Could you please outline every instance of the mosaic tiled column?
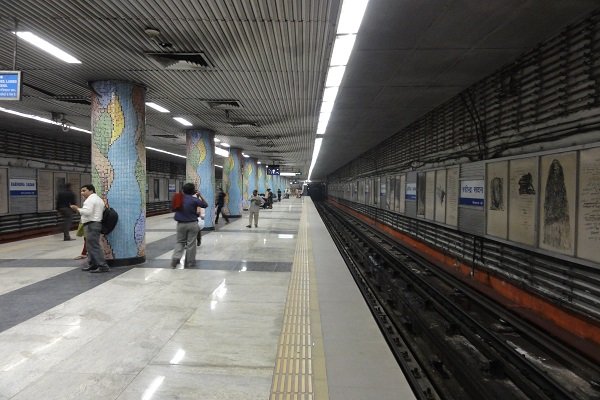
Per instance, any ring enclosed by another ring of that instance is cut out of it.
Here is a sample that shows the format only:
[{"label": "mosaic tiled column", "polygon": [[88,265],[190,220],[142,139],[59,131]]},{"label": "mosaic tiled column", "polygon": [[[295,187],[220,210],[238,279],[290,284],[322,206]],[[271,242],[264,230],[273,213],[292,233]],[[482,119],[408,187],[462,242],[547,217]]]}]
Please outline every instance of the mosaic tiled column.
[{"label": "mosaic tiled column", "polygon": [[242,192],[243,200],[242,204],[244,209],[248,209],[249,205],[247,200],[252,194],[253,190],[257,190],[257,168],[256,159],[252,158],[244,158],[243,177],[243,190]]},{"label": "mosaic tiled column", "polygon": [[257,176],[258,186],[257,188],[259,193],[266,194],[266,170],[264,165],[257,165]]},{"label": "mosaic tiled column", "polygon": [[[272,175],[269,175],[265,173],[265,192],[266,194],[266,189],[271,189],[272,193],[274,189],[273,188]],[[266,173],[266,170],[265,171]]]},{"label": "mosaic tiled column", "polygon": [[92,183],[96,189],[96,193],[108,202],[119,214],[119,220],[114,230],[102,238],[106,259],[110,266],[118,266],[138,264],[145,261],[146,161],[145,140],[145,87],[134,83],[114,81],[97,81],[91,83],[92,91],[91,113],[92,143]]},{"label": "mosaic tiled column", "polygon": [[223,189],[228,195],[228,201],[226,205],[228,209],[230,217],[241,217],[242,213],[242,149],[230,148],[229,157],[224,160],[223,171]]},{"label": "mosaic tiled column", "polygon": [[190,182],[194,184],[208,203],[208,207],[206,209],[204,230],[214,230],[215,204],[215,177],[214,156],[215,152],[214,137],[214,132],[207,129],[201,129],[197,130],[188,130],[186,136],[186,182]]}]

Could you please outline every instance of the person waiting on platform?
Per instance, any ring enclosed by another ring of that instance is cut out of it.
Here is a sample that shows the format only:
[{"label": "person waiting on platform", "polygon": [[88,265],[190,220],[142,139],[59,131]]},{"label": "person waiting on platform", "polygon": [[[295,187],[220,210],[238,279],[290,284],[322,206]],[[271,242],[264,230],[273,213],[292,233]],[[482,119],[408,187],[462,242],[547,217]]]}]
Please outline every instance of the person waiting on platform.
[{"label": "person waiting on platform", "polygon": [[225,205],[225,200],[227,195],[223,190],[222,188],[219,188],[219,192],[217,196],[216,205],[216,213],[215,224],[218,224],[219,216],[221,213],[227,224],[229,223],[229,217],[223,212],[223,208]]},{"label": "person waiting on platform", "polygon": [[199,192],[196,192],[194,183],[187,183],[183,185],[182,191],[184,195],[182,207],[175,211],[174,218],[177,222],[177,242],[174,249],[171,262],[171,268],[176,268],[185,250],[185,266],[192,266],[195,264],[196,248],[199,230],[198,222],[199,208],[207,208],[208,204]]},{"label": "person waiting on platform", "polygon": [[278,188],[277,190],[277,194],[278,202],[281,202],[281,198],[282,194],[281,189]]},{"label": "person waiting on platform", "polygon": [[103,249],[100,242],[101,238],[102,218],[105,207],[105,202],[95,192],[95,187],[90,184],[81,186],[81,194],[85,200],[81,209],[76,205],[71,205],[70,208],[81,215],[81,221],[84,227],[84,233],[86,242],[88,265],[81,270],[88,271],[92,273],[110,272],[110,269],[106,262]]},{"label": "person waiting on platform", "polygon": [[254,190],[252,194],[248,199],[250,204],[249,209],[249,225],[246,226],[251,229],[253,220],[254,218],[254,226],[258,228],[259,211],[261,207],[265,202],[262,197],[258,195],[258,190]]},{"label": "person waiting on platform", "polygon": [[71,188],[71,183],[66,183],[58,194],[56,201],[56,208],[62,218],[61,228],[64,237],[64,241],[76,240],[70,237],[70,232],[72,224],[74,212],[71,208],[71,206],[77,203],[76,197],[74,193]]},{"label": "person waiting on platform", "polygon": [[270,188],[267,189],[266,199],[266,203],[265,208],[267,208],[272,209],[273,205],[273,194]]}]

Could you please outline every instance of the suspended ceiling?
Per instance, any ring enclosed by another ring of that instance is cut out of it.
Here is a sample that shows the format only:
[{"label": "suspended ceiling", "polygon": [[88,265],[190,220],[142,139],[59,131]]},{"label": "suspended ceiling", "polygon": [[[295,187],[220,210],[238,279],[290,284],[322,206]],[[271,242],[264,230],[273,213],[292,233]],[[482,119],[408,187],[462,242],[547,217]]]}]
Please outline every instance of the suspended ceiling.
[{"label": "suspended ceiling", "polygon": [[[4,107],[49,118],[62,114],[69,124],[90,130],[89,81],[112,79],[139,83],[147,86],[147,99],[171,110],[165,114],[146,108],[146,145],[185,155],[185,129],[171,118],[180,115],[193,123],[193,128],[213,129],[217,137],[263,162],[281,164],[284,172],[301,172],[300,178],[306,178],[312,156],[320,105],[341,2],[337,0],[0,0],[0,69],[12,70],[15,50],[14,25],[17,19],[19,31],[30,30],[81,60],[82,64],[67,64],[20,40],[17,46],[16,69],[24,71],[23,101],[0,103]],[[370,0],[331,118],[312,180],[324,177],[465,89],[597,8],[597,1],[563,0],[444,1],[408,0]],[[88,135],[0,112],[0,130],[66,138],[71,141],[90,142]]]}]

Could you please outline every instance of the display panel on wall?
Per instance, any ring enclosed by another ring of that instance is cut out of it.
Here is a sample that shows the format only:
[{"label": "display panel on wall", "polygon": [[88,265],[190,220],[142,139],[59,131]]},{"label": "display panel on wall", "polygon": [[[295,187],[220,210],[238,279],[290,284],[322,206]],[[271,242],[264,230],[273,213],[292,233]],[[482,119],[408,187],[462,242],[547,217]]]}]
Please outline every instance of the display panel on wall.
[{"label": "display panel on wall", "polygon": [[508,160],[486,164],[486,196],[487,200],[486,205],[487,216],[486,221],[486,228],[487,234],[501,238],[506,239],[508,231],[507,194],[508,168]]},{"label": "display panel on wall", "polygon": [[538,172],[538,157],[511,160],[509,166],[510,170],[509,185],[509,234],[508,236],[509,240],[533,246],[536,244],[536,213],[538,201],[538,189],[539,185]]},{"label": "display panel on wall", "polygon": [[458,226],[458,213],[459,191],[459,167],[454,167],[446,169],[446,224],[453,226]]},{"label": "display panel on wall", "polygon": [[0,214],[4,214],[8,213],[8,168],[0,168]]},{"label": "display panel on wall", "polygon": [[579,183],[578,224],[577,249],[577,256],[591,261],[600,262],[600,148],[587,149],[580,152]]},{"label": "display panel on wall", "polygon": [[417,210],[416,215],[424,217],[425,215],[425,210],[426,188],[426,172],[418,172],[417,175],[417,194],[416,192],[417,198]]},{"label": "display panel on wall", "polygon": [[569,255],[574,255],[574,251],[576,190],[576,165],[577,155],[575,151],[570,153],[555,154],[541,157],[540,233],[539,244],[540,248],[550,250]]},{"label": "display panel on wall", "polygon": [[426,174],[425,203],[425,219],[433,220],[435,216],[435,181],[436,171],[427,171]]},{"label": "display panel on wall", "polygon": [[48,171],[38,170],[37,189],[37,211],[49,211],[55,209],[55,205],[54,186],[63,186],[66,180],[66,173],[55,173],[52,171]]},{"label": "display panel on wall", "polygon": [[406,190],[406,175],[402,175],[397,178],[397,182],[399,186],[396,191],[397,195],[396,202],[395,201],[397,211],[403,214],[405,213]]}]

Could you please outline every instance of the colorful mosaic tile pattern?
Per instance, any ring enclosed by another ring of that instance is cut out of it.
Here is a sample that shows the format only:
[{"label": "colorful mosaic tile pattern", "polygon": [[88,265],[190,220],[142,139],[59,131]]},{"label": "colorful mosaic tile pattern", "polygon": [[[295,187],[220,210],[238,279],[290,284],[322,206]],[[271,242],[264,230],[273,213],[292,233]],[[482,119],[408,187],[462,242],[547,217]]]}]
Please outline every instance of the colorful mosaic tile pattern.
[{"label": "colorful mosaic tile pattern", "polygon": [[109,205],[119,213],[119,221],[114,231],[104,238],[104,247],[107,259],[127,259],[145,256],[146,164],[146,155],[144,143],[145,129],[145,88],[128,82],[100,81],[91,83],[93,90],[91,107],[92,121],[92,183],[95,187],[97,194],[108,201]]},{"label": "colorful mosaic tile pattern", "polygon": [[186,143],[187,150],[186,171],[186,182],[193,182],[207,202],[209,206],[206,210],[205,219],[205,229],[210,228],[214,228],[215,200],[214,145],[214,134],[211,130],[191,130],[187,132]]}]

